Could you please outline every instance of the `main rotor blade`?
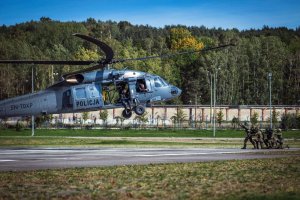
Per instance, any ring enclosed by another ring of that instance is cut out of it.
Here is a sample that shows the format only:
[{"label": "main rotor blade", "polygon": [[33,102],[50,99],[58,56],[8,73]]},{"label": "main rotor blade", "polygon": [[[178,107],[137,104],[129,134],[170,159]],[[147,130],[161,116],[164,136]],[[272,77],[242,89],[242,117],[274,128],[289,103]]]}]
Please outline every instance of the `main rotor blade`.
[{"label": "main rotor blade", "polygon": [[89,36],[77,33],[76,33],[72,35],[88,41],[95,44],[99,47],[100,47],[102,51],[106,54],[106,57],[104,62],[107,63],[111,62],[114,56],[114,52],[113,52],[112,48],[105,43],[100,41],[99,40]]},{"label": "main rotor blade", "polygon": [[113,63],[126,62],[128,61],[143,60],[159,58],[164,58],[171,57],[179,55],[190,54],[204,52],[215,50],[216,50],[227,47],[232,46],[236,46],[233,44],[224,44],[226,45],[222,45],[214,47],[205,48],[201,50],[193,51],[188,51],[175,53],[171,54],[167,54],[155,56],[150,56],[138,58],[120,59],[116,59],[111,62]]},{"label": "main rotor blade", "polygon": [[0,60],[0,63],[5,64],[37,64],[54,65],[91,65],[89,64],[97,63],[97,61],[68,61],[50,60]]}]

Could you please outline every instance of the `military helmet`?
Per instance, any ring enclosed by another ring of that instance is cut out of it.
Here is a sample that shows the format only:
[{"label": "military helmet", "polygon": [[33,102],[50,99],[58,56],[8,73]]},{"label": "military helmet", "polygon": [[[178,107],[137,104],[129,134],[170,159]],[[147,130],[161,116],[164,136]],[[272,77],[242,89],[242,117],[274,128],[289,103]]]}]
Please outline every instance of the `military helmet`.
[{"label": "military helmet", "polygon": [[266,129],[267,132],[269,132],[273,130],[269,127],[267,128]]},{"label": "military helmet", "polygon": [[278,127],[276,131],[279,132],[281,132],[283,130],[279,128]]}]

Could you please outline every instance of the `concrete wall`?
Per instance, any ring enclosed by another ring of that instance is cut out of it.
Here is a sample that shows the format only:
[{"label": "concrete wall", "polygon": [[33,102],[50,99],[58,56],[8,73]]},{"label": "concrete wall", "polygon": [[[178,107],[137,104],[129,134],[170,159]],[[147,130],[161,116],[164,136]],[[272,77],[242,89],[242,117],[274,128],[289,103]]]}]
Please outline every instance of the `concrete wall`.
[{"label": "concrete wall", "polygon": [[[204,122],[210,122],[211,118],[213,115],[213,109],[211,110],[209,106],[195,106],[191,105],[189,106],[154,106],[146,109],[148,119],[149,123],[155,123],[159,120],[163,120],[167,124],[172,123],[171,117],[177,113],[178,109],[182,109],[186,117],[186,120],[190,120]],[[268,106],[241,106],[237,107],[225,106],[216,106],[216,113],[221,110],[224,115],[223,120],[229,122],[235,117],[238,117],[240,121],[250,121],[251,115],[257,112],[259,121],[267,121],[270,116],[270,110]],[[300,106],[277,106],[272,107],[278,114],[278,121],[280,121],[282,115],[289,113],[295,113],[299,114]],[[76,116],[78,120],[82,118],[80,113],[69,113],[67,114],[60,114],[54,115],[55,118],[60,120],[66,123],[73,123],[73,116]],[[108,112],[108,124],[116,124],[116,116],[121,116],[123,109],[109,109]],[[99,111],[95,111],[93,112],[89,112],[89,118],[86,123],[93,123],[96,117],[96,123],[103,123],[99,118]],[[124,121],[125,124],[134,123],[135,113],[130,119]]]}]

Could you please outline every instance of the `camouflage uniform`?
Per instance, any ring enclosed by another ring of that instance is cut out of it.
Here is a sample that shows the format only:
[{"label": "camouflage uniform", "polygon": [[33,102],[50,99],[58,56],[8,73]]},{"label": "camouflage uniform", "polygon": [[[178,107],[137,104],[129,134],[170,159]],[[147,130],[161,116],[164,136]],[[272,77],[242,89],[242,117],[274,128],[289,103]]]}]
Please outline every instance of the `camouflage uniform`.
[{"label": "camouflage uniform", "polygon": [[267,148],[268,148],[267,135],[267,131],[265,130],[261,130],[263,136],[263,140],[264,144],[266,147]]},{"label": "camouflage uniform", "polygon": [[253,142],[254,144],[254,148],[257,149],[257,137],[256,133],[257,131],[255,127],[251,126],[250,130],[250,134]]},{"label": "camouflage uniform", "polygon": [[263,136],[264,143],[266,146],[266,148],[273,148],[274,146],[274,141],[273,130],[271,128],[267,128],[264,133]]},{"label": "camouflage uniform", "polygon": [[254,143],[255,141],[256,147],[257,149],[261,148],[262,150],[263,146],[263,135],[261,130],[260,130],[256,127],[253,133],[254,134],[253,139]]},{"label": "camouflage uniform", "polygon": [[282,149],[283,147],[283,139],[281,129],[278,128],[278,130],[277,128],[274,134],[274,136],[276,144],[276,148],[278,148]]},{"label": "camouflage uniform", "polygon": [[244,128],[246,135],[244,141],[244,147],[243,145],[242,149],[246,149],[247,141],[249,140],[253,145],[255,149],[256,147],[256,145],[252,138],[253,135],[251,135],[251,132],[249,128],[248,128],[244,125],[240,124],[241,127]]}]

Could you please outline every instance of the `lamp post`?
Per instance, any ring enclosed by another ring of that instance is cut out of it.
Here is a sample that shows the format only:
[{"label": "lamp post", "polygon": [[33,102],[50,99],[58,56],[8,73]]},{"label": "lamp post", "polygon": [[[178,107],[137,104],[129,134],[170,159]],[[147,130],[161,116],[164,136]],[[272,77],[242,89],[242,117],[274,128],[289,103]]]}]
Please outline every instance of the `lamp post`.
[{"label": "lamp post", "polygon": [[272,84],[271,86],[272,82],[272,73],[268,73],[269,85],[269,99],[270,113],[270,129],[272,129],[272,93],[271,95],[272,89]]},{"label": "lamp post", "polygon": [[195,111],[194,116],[195,114],[194,119],[194,127],[196,130],[197,122],[197,92],[195,95]]},{"label": "lamp post", "polygon": [[[197,121],[197,111],[198,101],[197,97],[198,97],[196,93],[195,96],[195,111],[194,115],[195,127],[196,129]],[[201,103],[201,95],[199,95],[200,101],[200,105]]]},{"label": "lamp post", "polygon": [[217,70],[214,74],[214,93],[213,97],[214,95],[213,106],[213,137],[215,137],[215,130],[216,132],[215,128],[216,116],[215,117],[216,113],[215,107],[216,101],[216,76]]},{"label": "lamp post", "polygon": [[[32,86],[32,95],[34,92],[34,65],[32,65],[32,69],[31,72],[32,70],[31,77],[32,75],[31,79],[32,77],[31,84],[32,82],[31,88]],[[35,118],[33,114],[32,117],[32,124],[31,122],[32,126],[32,135],[33,137],[35,133],[34,132],[34,122]]]},{"label": "lamp post", "polygon": [[207,74],[208,77],[210,81],[210,119],[209,117],[210,121],[211,127],[213,122],[212,116],[212,112],[213,98],[213,73],[208,71]]},{"label": "lamp post", "polygon": [[217,68],[214,74],[214,105],[213,120],[213,137],[215,137],[216,133],[215,134],[216,130],[216,90],[217,74],[219,69],[220,71],[220,68]]},{"label": "lamp post", "polygon": [[210,122],[212,125],[212,109],[213,95],[213,75],[214,74],[210,73]]}]

